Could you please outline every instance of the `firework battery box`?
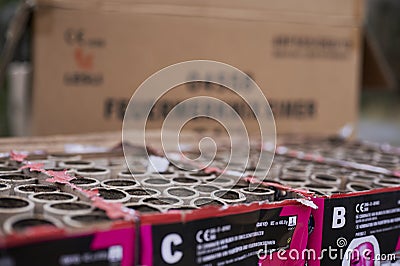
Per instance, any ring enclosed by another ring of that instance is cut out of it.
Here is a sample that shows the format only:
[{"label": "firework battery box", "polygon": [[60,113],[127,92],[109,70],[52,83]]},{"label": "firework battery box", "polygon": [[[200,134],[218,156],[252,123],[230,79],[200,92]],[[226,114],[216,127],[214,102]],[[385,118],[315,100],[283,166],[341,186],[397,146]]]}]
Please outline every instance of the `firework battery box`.
[{"label": "firework battery box", "polygon": [[141,217],[140,238],[140,264],[145,265],[249,265],[304,265],[304,260],[289,259],[285,261],[280,260],[277,255],[277,251],[289,252],[293,250],[303,251],[306,247],[308,236],[308,224],[311,208],[293,200],[271,204],[263,204],[239,205],[219,210],[215,207],[209,207],[194,212],[158,215],[145,216]]},{"label": "firework battery box", "polygon": [[[284,192],[295,192],[295,194],[282,193],[285,186],[274,183],[279,195],[288,199],[271,203],[259,202],[218,207],[204,207],[182,211],[177,205],[169,206],[168,212],[160,213],[129,212],[132,221],[114,221],[110,227],[94,228],[84,227],[78,230],[46,229],[35,226],[21,234],[6,234],[0,237],[0,265],[33,265],[37,261],[39,265],[200,265],[304,265],[306,259],[309,265],[349,265],[346,257],[366,249],[373,250],[369,257],[379,255],[383,264],[399,258],[393,257],[400,248],[399,239],[399,209],[400,187],[373,189],[367,191],[308,197],[309,193],[299,194],[302,190],[289,188]],[[344,161],[331,161],[330,165],[327,158],[311,156],[301,152],[278,148],[274,163],[283,163],[285,171],[298,171],[312,166],[317,171],[335,167],[334,162],[342,168]],[[52,174],[52,181],[65,181],[64,185],[72,182],[64,171],[45,170],[47,174]],[[29,164],[22,154],[10,153],[14,159],[25,160],[31,170],[41,168],[36,164]],[[7,162],[2,160],[4,170],[13,171],[12,166],[17,162]],[[104,165],[105,153],[92,158],[98,164]],[[142,200],[157,210],[156,201],[162,197],[143,197],[153,201],[152,205],[147,201]],[[75,159],[69,165],[81,166],[89,161]],[[182,183],[182,174],[169,179]],[[107,204],[96,205],[107,212]],[[35,176],[41,181],[50,182],[47,178]],[[173,193],[169,186],[163,193]],[[371,169],[369,165],[362,165],[363,170]],[[118,213],[127,209],[113,209]],[[173,172],[164,172],[164,175],[173,175]],[[269,187],[272,183],[264,183],[260,184]],[[247,178],[243,181],[251,182],[252,178]],[[392,171],[396,177],[400,173]],[[352,173],[356,170],[347,167]],[[28,146],[26,141],[20,145]],[[75,157],[69,154],[69,160]],[[65,153],[60,157],[65,159]],[[133,203],[126,203],[127,207]],[[73,172],[79,173],[82,169]]]},{"label": "firework battery box", "polygon": [[119,265],[123,266],[134,265],[242,265],[304,265],[304,261],[295,259],[284,261],[277,257],[277,251],[289,252],[295,250],[301,253],[306,248],[309,230],[309,223],[311,208],[295,200],[287,200],[282,202],[220,207],[207,207],[194,211],[170,211],[169,213],[137,215],[137,223],[127,222],[114,223],[111,227],[93,230],[83,228],[76,232],[67,232],[60,229],[54,229],[35,227],[20,234],[13,234],[3,238],[0,247],[1,252],[0,259],[1,265],[60,265],[64,266],[75,265]]},{"label": "firework battery box", "polygon": [[[317,208],[311,210],[310,231],[306,253],[301,255],[308,260],[308,265],[355,265],[357,261],[361,263],[367,262],[371,265],[397,265],[400,260],[399,254],[400,248],[400,192],[399,151],[393,147],[364,142],[341,142],[338,146],[338,140],[329,140],[308,142],[305,138],[297,144],[288,144],[282,149],[278,148],[278,153],[282,152],[289,157],[294,158],[304,165],[312,164],[317,169],[310,179],[321,177],[319,186],[326,186],[331,183],[339,180],[331,178],[336,175],[339,179],[341,184],[336,192],[332,191],[328,193],[321,191],[311,198]],[[328,157],[323,157],[312,144],[321,148]],[[294,149],[286,148],[293,145]],[[345,190],[343,182],[347,183]]]},{"label": "firework battery box", "polygon": [[[8,195],[0,197],[2,212],[2,234],[0,238],[0,265],[122,265],[226,265],[230,264],[243,265],[253,264],[272,265],[303,265],[305,261],[289,260],[283,264],[277,256],[277,251],[304,250],[307,245],[311,209],[309,201],[291,199],[273,202],[254,202],[249,204],[206,206],[208,201],[198,209],[194,206],[188,210],[172,204],[168,212],[160,207],[158,211],[164,213],[133,211],[129,207],[137,203],[112,204],[101,198],[105,187],[97,187],[95,192],[78,186],[77,180],[86,181],[96,179],[74,175],[87,169],[93,170],[102,168],[86,168],[71,170],[48,170],[44,168],[43,162],[51,163],[50,159],[58,161],[57,165],[78,167],[88,163],[104,164],[107,154],[94,154],[93,161],[78,159],[78,154],[69,154],[47,155],[48,159],[34,162],[23,154],[11,152],[8,159],[2,159],[2,171],[22,171],[14,174],[21,179],[25,174],[30,178],[37,178],[36,182],[28,185],[33,186],[52,186],[76,195],[81,198],[70,204],[85,204],[96,208],[81,215],[67,215],[63,214],[61,218],[49,210],[53,203],[42,206],[36,201],[32,202],[31,213],[25,216],[21,214],[8,217],[7,202],[20,201],[27,203],[34,200],[34,196],[53,192],[35,193],[25,199],[19,198],[8,191]],[[54,227],[38,226],[36,217],[58,220]],[[141,204],[153,209],[157,209],[157,203],[146,205],[144,199],[159,200],[163,197],[150,197],[142,194]],[[123,179],[114,177],[111,181],[117,181],[120,187]],[[101,223],[107,215],[107,224]],[[60,205],[68,205],[68,202],[61,201]],[[180,176],[171,179],[177,182],[176,178],[186,179]],[[112,185],[103,181],[102,186]],[[186,192],[191,190],[181,186]],[[51,200],[55,200],[55,195],[51,195]],[[39,214],[43,207],[44,215]],[[8,175],[2,174],[1,179]],[[122,189],[119,193],[126,194]],[[171,192],[170,187],[165,192]],[[68,193],[54,192],[67,195]],[[4,187],[8,183],[1,183]]]},{"label": "firework battery box", "polygon": [[[33,50],[34,78],[32,119],[34,135],[66,134],[120,130],[125,109],[136,88],[151,75],[165,67],[188,60],[204,59],[219,61],[236,67],[254,79],[268,99],[275,117],[278,133],[326,135],[333,134],[347,124],[355,125],[357,118],[357,105],[360,69],[362,10],[362,0],[310,0],[300,3],[296,0],[272,1],[257,0],[253,1],[196,1],[186,2],[178,0],[155,1],[39,0],[34,9]],[[249,112],[245,102],[227,89],[208,83],[194,83],[180,86],[162,97],[146,124],[151,128],[160,128],[167,111],[185,99],[196,96],[205,95],[218,98],[228,103],[247,121]],[[218,82],[222,80],[240,87],[239,94],[250,95],[248,80],[239,78],[233,73],[220,73],[210,72],[201,77],[195,69],[187,69],[187,77]],[[188,123],[187,127],[199,131],[220,129],[217,123],[213,123],[208,119],[197,119],[196,126]],[[258,125],[256,120],[248,124],[249,132],[256,132]]]},{"label": "firework battery box", "polygon": [[22,234],[14,234],[1,237],[0,250],[0,265],[11,265],[15,266],[24,265],[58,265],[62,266],[79,265],[116,265],[127,266],[134,265],[135,245],[135,227],[133,223],[127,222],[118,223],[120,224],[115,223],[111,226],[94,230],[88,228],[79,230],[75,232],[68,232],[63,229],[52,229],[48,227],[33,227]]},{"label": "firework battery box", "polygon": [[[354,265],[349,263],[355,259],[361,260],[363,255],[372,261],[376,265],[384,265],[392,263],[399,260],[398,252],[400,251],[400,187],[388,188],[376,189],[364,192],[356,192],[331,196],[332,197],[317,197],[313,199],[314,203],[318,206],[318,209],[312,210],[312,218],[313,230],[310,235],[307,249],[309,251],[309,265]],[[362,250],[369,250],[364,255]]]}]

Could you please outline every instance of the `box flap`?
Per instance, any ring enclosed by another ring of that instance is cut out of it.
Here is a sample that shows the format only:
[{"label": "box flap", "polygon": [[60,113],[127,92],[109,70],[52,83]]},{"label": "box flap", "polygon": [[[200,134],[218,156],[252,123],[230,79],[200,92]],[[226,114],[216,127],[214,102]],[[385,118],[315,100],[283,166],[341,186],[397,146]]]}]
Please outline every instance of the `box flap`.
[{"label": "box flap", "polygon": [[307,23],[315,23],[340,26],[359,26],[363,18],[363,0],[352,0],[354,1],[342,0],[333,1],[327,0],[305,0],[300,2],[295,0],[271,1],[273,0],[253,0],[249,1],[237,0],[231,1],[227,0],[217,1],[217,2],[209,0],[202,1],[198,0],[191,1],[175,0],[152,0],[148,1],[138,0],[133,1],[125,0],[103,1],[105,0],[88,0],[84,1],[74,0],[37,0],[38,7],[46,7],[98,11],[139,13],[190,16],[201,16],[232,19],[281,21]]}]

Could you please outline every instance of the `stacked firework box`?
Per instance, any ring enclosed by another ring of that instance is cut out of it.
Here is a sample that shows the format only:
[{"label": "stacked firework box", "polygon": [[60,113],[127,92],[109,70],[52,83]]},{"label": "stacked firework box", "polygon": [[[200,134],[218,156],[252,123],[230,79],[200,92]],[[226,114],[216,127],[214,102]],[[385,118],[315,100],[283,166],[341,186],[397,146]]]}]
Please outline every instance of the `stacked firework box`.
[{"label": "stacked firework box", "polygon": [[[298,171],[293,180],[289,180],[294,187],[303,187],[314,193],[312,200],[319,208],[311,210],[311,228],[307,248],[308,254],[314,253],[307,257],[309,265],[400,265],[400,194],[399,149],[388,146],[361,142],[345,142],[339,139],[328,139],[320,140],[302,139],[288,142],[277,149],[277,153],[296,159],[301,159],[300,167],[293,170]],[[285,178],[283,167],[281,178]]]},{"label": "stacked firework box", "polygon": [[[250,163],[244,170],[239,162],[244,159],[239,152],[229,159],[229,150],[220,149],[212,164],[202,170],[194,171],[184,170],[185,161],[178,159],[161,170],[150,166],[146,153],[139,152],[125,160],[122,153],[113,151],[94,154],[47,154],[26,156],[15,151],[2,158],[0,171],[1,193],[0,203],[1,221],[1,242],[0,265],[233,265],[317,265],[350,265],[354,250],[372,246],[374,254],[382,254],[380,265],[396,263],[395,253],[400,250],[400,209],[399,152],[389,147],[356,142],[347,142],[335,139],[293,139],[289,142],[283,141],[278,147],[270,170],[254,167],[255,151],[250,152]],[[165,158],[153,155],[149,158],[165,162]],[[229,169],[222,170],[230,159]],[[188,150],[187,157],[197,154]]]}]

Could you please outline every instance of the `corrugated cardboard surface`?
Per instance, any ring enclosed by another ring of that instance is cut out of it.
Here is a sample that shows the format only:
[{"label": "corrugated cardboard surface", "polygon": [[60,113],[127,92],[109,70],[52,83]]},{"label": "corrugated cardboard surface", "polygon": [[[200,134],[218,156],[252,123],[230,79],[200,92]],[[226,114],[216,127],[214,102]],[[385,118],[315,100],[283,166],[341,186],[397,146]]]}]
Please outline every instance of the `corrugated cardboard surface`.
[{"label": "corrugated cardboard surface", "polygon": [[63,135],[58,135],[35,137],[20,137],[4,138],[0,138],[0,153],[10,152],[12,150],[17,151],[21,151],[36,152],[41,151],[61,153],[65,152],[65,144],[73,144],[87,146],[92,146],[103,147],[111,149],[117,145],[121,142],[121,136],[120,132],[105,132],[103,133],[93,134]]},{"label": "corrugated cardboard surface", "polygon": [[[134,91],[147,77],[166,66],[187,60],[206,59],[219,61],[230,64],[251,75],[261,88],[270,102],[276,119],[278,133],[291,133],[332,134],[348,123],[354,124],[357,118],[358,84],[359,80],[361,1],[325,1],[309,0],[300,2],[291,0],[281,1],[192,1],[188,3],[180,1],[52,1],[39,1],[34,18],[34,66],[33,133],[37,135],[63,133],[93,132],[120,129],[124,109]],[[190,97],[193,91],[183,86],[167,99],[178,100]],[[161,120],[154,120],[149,123],[150,128],[160,126]],[[200,86],[196,93],[205,94],[210,91]],[[204,130],[209,128],[207,122],[199,124]],[[225,78],[230,79],[229,73],[225,73]],[[222,95],[214,91],[210,95]]]},{"label": "corrugated cardboard surface", "polygon": [[[108,151],[122,152],[122,135],[120,131],[107,131],[109,132],[82,134],[57,135],[30,137],[18,137],[0,138],[0,153],[7,153],[13,150],[16,151],[24,151],[31,152],[31,155],[36,154],[40,155],[44,151],[50,153],[80,153],[92,153],[94,152],[92,148],[99,148]],[[150,148],[162,150],[161,141],[158,130],[151,130],[146,132],[146,145]],[[192,134],[189,132],[181,134],[181,139],[182,143],[189,145],[197,144],[203,137],[201,134]],[[129,143],[125,148],[129,149],[130,147],[143,148],[144,142],[140,138],[139,133],[136,138],[128,139]],[[228,141],[222,137],[214,136],[214,137],[218,143],[224,143]],[[173,135],[175,132],[167,132],[167,134]],[[168,147],[168,143],[164,143],[164,147]],[[74,150],[74,147],[80,149],[80,151]],[[92,149],[89,151],[84,149],[86,148]],[[71,145],[75,145],[74,146],[71,151]]]}]

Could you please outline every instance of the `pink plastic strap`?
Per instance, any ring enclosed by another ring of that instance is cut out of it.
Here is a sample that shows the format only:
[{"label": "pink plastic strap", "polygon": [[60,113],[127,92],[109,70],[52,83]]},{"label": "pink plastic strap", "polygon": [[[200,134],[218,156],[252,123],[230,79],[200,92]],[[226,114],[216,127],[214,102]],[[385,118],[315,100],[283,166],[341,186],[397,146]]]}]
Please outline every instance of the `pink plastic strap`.
[{"label": "pink plastic strap", "polygon": [[57,171],[49,170],[44,172],[53,178],[49,178],[45,180],[48,182],[57,183],[67,184],[71,184],[68,182],[74,178],[70,176],[65,172],[67,171]]},{"label": "pink plastic strap", "polygon": [[35,163],[27,162],[27,164],[21,167],[20,170],[25,169],[29,169],[30,171],[45,172],[44,165],[43,163]]}]

